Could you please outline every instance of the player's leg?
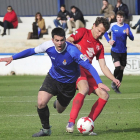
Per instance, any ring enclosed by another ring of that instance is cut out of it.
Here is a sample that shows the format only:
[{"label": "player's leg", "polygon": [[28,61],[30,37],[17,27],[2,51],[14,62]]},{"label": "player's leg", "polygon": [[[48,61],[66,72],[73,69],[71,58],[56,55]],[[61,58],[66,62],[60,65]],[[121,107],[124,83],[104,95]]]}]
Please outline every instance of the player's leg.
[{"label": "player's leg", "polygon": [[122,82],[123,74],[123,72],[127,62],[127,53],[121,53],[121,57],[120,61],[121,65],[120,63],[121,66],[120,71],[117,77],[117,79],[121,82]]},{"label": "player's leg", "polygon": [[53,21],[56,27],[60,26],[61,28],[61,25],[59,21],[60,20],[54,19]]},{"label": "player's leg", "polygon": [[47,105],[49,101],[53,96],[53,95],[47,92],[43,91],[39,91],[38,96],[38,104],[37,111],[42,125],[43,129],[37,133],[34,134],[33,137],[47,136],[51,135],[51,133],[49,121],[49,117],[50,115],[48,105]]},{"label": "player's leg", "polygon": [[57,91],[58,89],[57,99],[54,103],[54,109],[55,107],[58,113],[62,113],[66,108],[67,107],[74,96],[76,91],[76,82],[72,83],[63,83],[57,82]]},{"label": "player's leg", "polygon": [[73,101],[72,108],[70,113],[70,117],[69,122],[73,122],[75,125],[75,121],[78,116],[78,114],[83,104],[85,96],[88,94],[89,89],[88,82],[85,80],[80,80],[77,85],[77,86],[79,90],[79,91],[76,95]]},{"label": "player's leg", "polygon": [[56,95],[57,91],[56,86],[56,80],[54,79],[48,74],[45,79],[39,91],[38,96],[38,104],[37,111],[40,118],[43,129],[37,133],[34,134],[33,137],[47,136],[51,135],[51,131],[49,121],[49,114],[50,116],[48,105],[47,105],[50,99],[55,95]]},{"label": "player's leg", "polygon": [[99,115],[103,109],[108,100],[109,96],[109,93],[108,95],[107,91],[97,88],[96,88],[94,92],[99,98],[94,104],[91,109],[91,111],[88,117],[90,117],[94,122],[96,119]]},{"label": "player's leg", "polygon": [[[120,73],[121,69],[121,63],[120,62],[121,58],[121,54],[120,53],[116,53],[112,51],[111,50],[111,54],[114,65],[115,66],[114,75],[114,76],[117,80]],[[112,89],[117,93],[121,93],[114,82],[112,82],[111,85]]]},{"label": "player's leg", "polygon": [[73,29],[71,28],[75,27],[75,22],[71,21],[72,20],[67,20],[67,26],[69,30],[69,34],[72,34],[73,33]]},{"label": "player's leg", "polygon": [[77,19],[75,23],[76,27],[75,26],[76,30],[82,27],[84,27],[84,25],[82,21],[78,20]]},{"label": "player's leg", "polygon": [[78,115],[79,112],[84,102],[84,99],[87,94],[88,94],[89,88],[87,80],[83,80],[85,79],[82,80],[82,78],[82,77],[78,79],[77,88],[78,86],[79,91],[76,95],[73,101],[71,110],[70,114],[70,118],[67,126],[66,127],[66,131],[72,133],[74,128],[75,120],[77,119]]}]

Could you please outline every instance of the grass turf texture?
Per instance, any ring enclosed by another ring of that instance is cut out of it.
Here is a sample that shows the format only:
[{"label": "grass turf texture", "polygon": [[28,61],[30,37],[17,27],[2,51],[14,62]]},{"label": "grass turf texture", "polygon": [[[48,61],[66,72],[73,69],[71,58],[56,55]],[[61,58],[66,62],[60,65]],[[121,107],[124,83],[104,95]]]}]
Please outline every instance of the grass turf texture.
[{"label": "grass turf texture", "polygon": [[[100,140],[119,140],[117,139],[124,140],[140,140],[140,85],[139,87],[140,81],[140,76],[124,76],[122,85],[120,89],[123,94],[115,94],[112,90],[109,92],[110,98],[108,102],[100,116],[99,116],[95,122],[95,127],[94,131],[99,135],[96,136],[85,136],[79,133],[76,128],[73,134],[66,133],[65,130],[66,125],[69,119],[69,115],[72,103],[68,107],[62,114],[58,114],[53,107],[53,103],[56,97],[52,98],[49,103],[50,115],[50,123],[52,126],[52,132],[51,136],[38,138],[32,138],[32,134],[38,132],[41,127],[40,121],[36,110],[37,100],[37,96],[38,90],[41,85],[43,81],[45,76],[0,76],[0,140],[27,140],[36,139],[43,140],[47,139],[56,140],[54,139],[61,140],[83,140],[87,139],[89,140],[93,139]],[[96,95],[86,96],[83,107],[80,112],[78,118],[88,115],[93,104],[97,99]],[[110,87],[111,82],[105,77],[101,77],[104,83]]]}]

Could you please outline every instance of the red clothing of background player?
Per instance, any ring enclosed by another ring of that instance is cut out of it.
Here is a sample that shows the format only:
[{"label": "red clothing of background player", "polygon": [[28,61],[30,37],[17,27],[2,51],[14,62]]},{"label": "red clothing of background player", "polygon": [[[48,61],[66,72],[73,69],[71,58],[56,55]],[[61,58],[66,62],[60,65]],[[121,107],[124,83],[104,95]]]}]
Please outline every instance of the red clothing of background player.
[{"label": "red clothing of background player", "polygon": [[18,21],[17,16],[14,10],[10,11],[12,12],[7,12],[4,17],[4,20],[2,21],[6,21],[5,20],[12,23],[13,27],[16,28],[17,28],[18,24]]}]

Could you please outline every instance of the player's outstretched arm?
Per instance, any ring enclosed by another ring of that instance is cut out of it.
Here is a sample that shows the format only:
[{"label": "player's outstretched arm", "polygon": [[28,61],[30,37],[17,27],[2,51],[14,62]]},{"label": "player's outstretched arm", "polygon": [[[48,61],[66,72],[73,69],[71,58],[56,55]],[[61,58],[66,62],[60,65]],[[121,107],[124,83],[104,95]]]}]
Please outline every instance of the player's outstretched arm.
[{"label": "player's outstretched arm", "polygon": [[5,66],[6,64],[6,66],[12,62],[13,61],[13,57],[8,57],[4,58],[0,58],[0,62],[6,62]]},{"label": "player's outstretched arm", "polygon": [[99,64],[100,66],[102,71],[106,77],[107,77],[116,84],[117,87],[120,87],[121,84],[119,80],[115,78],[107,66],[105,62],[105,59],[99,59],[98,62],[99,60]]}]

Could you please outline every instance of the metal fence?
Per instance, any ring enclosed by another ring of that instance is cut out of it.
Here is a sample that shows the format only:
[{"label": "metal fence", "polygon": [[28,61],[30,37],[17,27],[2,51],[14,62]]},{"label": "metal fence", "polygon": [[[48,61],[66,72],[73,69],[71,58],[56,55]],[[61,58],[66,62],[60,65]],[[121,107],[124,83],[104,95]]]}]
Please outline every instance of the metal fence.
[{"label": "metal fence", "polygon": [[[98,15],[100,14],[100,10],[103,4],[102,5],[102,0],[65,0],[65,4],[67,9],[70,10],[70,8],[73,4],[74,5],[80,9],[83,13],[85,15]],[[135,0],[123,0],[123,3],[127,4],[127,5],[129,9],[129,14],[135,14]],[[117,0],[109,0],[107,1],[115,7]]]},{"label": "metal fence", "polygon": [[[4,16],[7,11],[7,6],[11,5],[16,12],[18,16],[34,16],[36,12],[42,12],[40,13],[44,16],[48,16],[57,15],[58,11],[58,0],[0,0],[0,16]],[[102,6],[102,0],[65,0],[66,9],[70,11],[70,7],[73,5],[77,6],[83,13],[85,15],[98,15],[100,14],[100,10]],[[129,14],[135,14],[135,0],[123,0],[123,2],[127,4],[129,8]],[[117,0],[107,0],[114,6],[115,6]]]},{"label": "metal fence", "polygon": [[42,15],[57,15],[58,9],[57,4],[57,0],[0,0],[0,16],[4,16],[7,11],[7,6],[11,5],[19,17],[20,16],[33,16],[37,13],[35,12],[41,12]]}]

